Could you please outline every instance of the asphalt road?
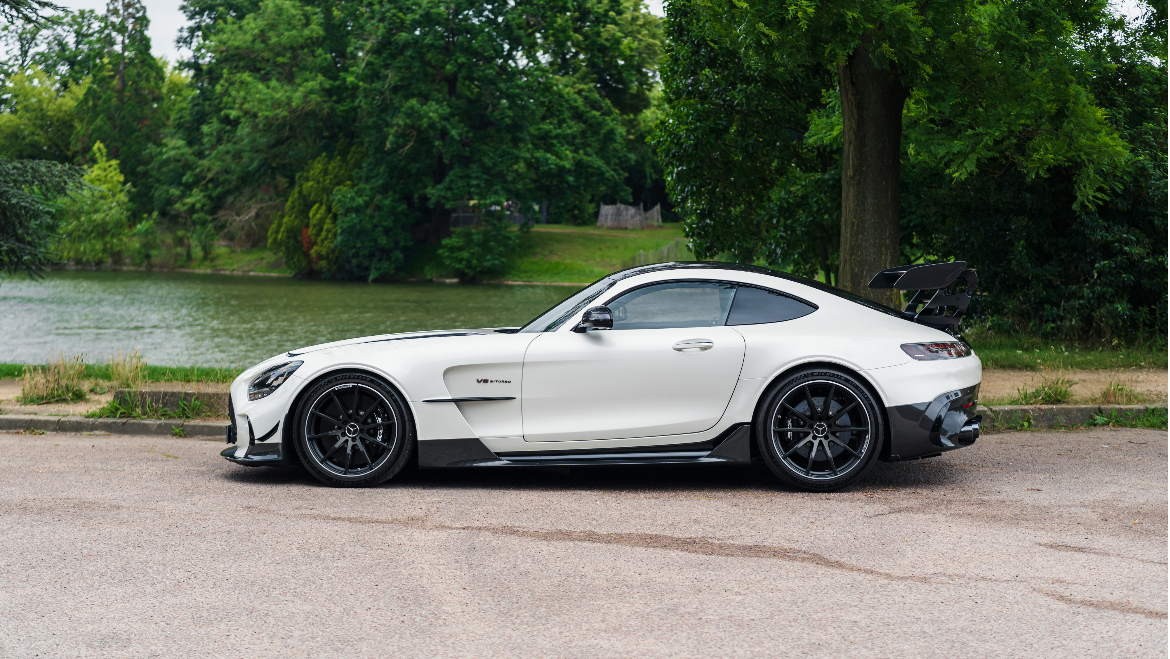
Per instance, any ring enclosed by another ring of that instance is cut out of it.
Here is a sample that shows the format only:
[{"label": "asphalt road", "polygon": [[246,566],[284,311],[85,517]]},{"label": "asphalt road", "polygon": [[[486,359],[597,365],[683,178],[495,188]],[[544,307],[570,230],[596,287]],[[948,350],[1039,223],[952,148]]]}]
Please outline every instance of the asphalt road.
[{"label": "asphalt road", "polygon": [[839,493],[812,495],[785,490],[751,469],[722,467],[543,471],[500,470],[428,472],[364,492],[326,488],[298,469],[247,469],[218,458],[222,444],[186,439],[0,434],[0,657],[240,656],[371,657],[465,656],[592,657],[1165,657],[1167,652],[1167,433],[1158,430],[1001,433],[937,459],[877,467],[861,485]]}]

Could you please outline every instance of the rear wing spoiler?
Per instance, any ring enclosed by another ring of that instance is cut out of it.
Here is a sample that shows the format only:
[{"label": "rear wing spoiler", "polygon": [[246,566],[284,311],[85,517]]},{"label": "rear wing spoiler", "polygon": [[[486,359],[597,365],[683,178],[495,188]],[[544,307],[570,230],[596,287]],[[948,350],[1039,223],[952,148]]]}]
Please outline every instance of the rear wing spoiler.
[{"label": "rear wing spoiler", "polygon": [[974,295],[978,280],[975,271],[966,267],[966,261],[954,261],[949,263],[904,265],[880,271],[870,280],[868,287],[872,289],[893,289],[901,291],[916,291],[902,313],[915,322],[944,330],[957,335],[959,323]]}]

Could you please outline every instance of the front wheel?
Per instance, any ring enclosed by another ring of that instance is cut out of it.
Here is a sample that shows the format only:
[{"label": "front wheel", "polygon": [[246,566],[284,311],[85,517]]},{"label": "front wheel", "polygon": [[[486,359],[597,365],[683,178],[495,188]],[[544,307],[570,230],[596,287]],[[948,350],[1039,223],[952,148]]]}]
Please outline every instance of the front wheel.
[{"label": "front wheel", "polygon": [[394,389],[378,379],[364,374],[346,373],[328,377],[311,388],[302,400],[295,415],[297,448],[302,462],[313,475],[329,485],[345,487],[362,487],[376,485],[394,476],[407,464],[413,449],[413,427],[405,404]]},{"label": "front wheel", "polygon": [[790,486],[809,491],[830,491],[842,488],[858,480],[872,467],[880,452],[884,433],[882,417],[868,389],[853,377],[836,371],[806,370],[786,378],[769,389],[755,419],[754,428],[761,454],[772,472]]}]

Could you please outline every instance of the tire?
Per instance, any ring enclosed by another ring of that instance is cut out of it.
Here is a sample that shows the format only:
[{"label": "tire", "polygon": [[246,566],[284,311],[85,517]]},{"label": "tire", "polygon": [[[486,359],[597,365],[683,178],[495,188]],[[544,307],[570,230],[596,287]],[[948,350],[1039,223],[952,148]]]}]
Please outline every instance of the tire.
[{"label": "tire", "polygon": [[773,473],[787,485],[806,491],[825,492],[840,489],[858,480],[872,468],[880,453],[885,432],[883,417],[870,390],[855,377],[841,372],[819,369],[809,369],[790,375],[769,388],[759,408],[753,425],[761,457]]},{"label": "tire", "polygon": [[343,373],[328,377],[312,386],[300,401],[294,418],[297,450],[302,463],[315,477],[329,485],[339,487],[370,487],[386,481],[399,473],[410,460],[415,442],[413,423],[406,404],[396,390],[378,378],[359,373]]}]

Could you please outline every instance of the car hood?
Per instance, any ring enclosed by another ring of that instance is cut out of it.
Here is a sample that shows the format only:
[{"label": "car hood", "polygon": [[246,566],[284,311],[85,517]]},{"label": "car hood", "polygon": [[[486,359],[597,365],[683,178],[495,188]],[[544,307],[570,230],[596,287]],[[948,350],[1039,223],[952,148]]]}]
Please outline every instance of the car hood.
[{"label": "car hood", "polygon": [[295,357],[314,352],[336,348],[372,343],[428,338],[485,335],[500,333],[513,333],[519,328],[505,328],[461,329],[411,332],[380,335],[356,338],[310,346],[297,349],[288,352],[286,357]]}]

